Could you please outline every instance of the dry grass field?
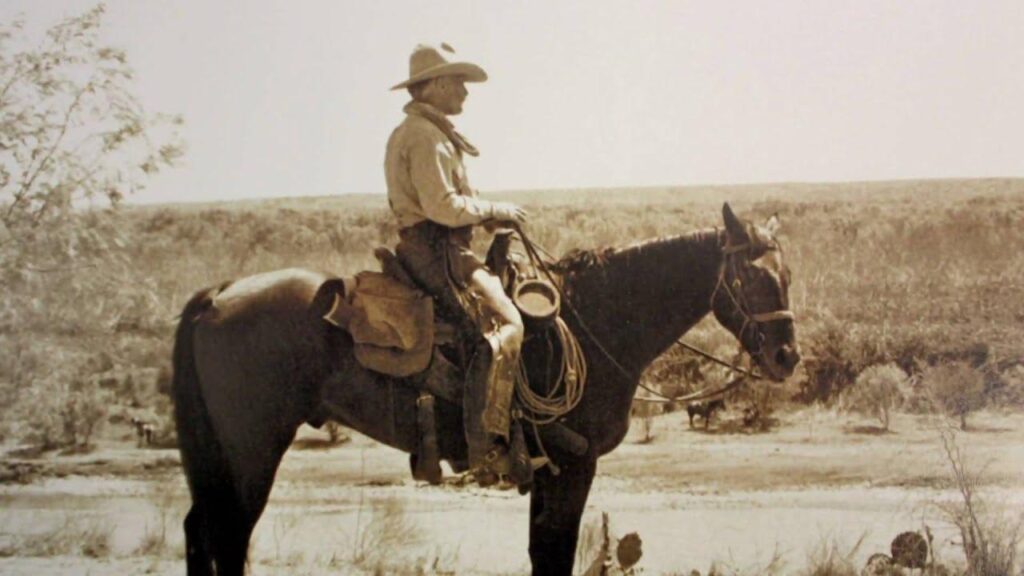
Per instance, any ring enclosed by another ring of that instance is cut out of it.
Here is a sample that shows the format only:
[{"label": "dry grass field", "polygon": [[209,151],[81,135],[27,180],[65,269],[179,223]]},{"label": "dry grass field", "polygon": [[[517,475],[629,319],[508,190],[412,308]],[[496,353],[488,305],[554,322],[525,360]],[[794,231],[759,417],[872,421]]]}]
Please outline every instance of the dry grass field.
[{"label": "dry grass field", "polygon": [[[900,531],[931,529],[937,558],[948,574],[967,571],[956,511],[962,511],[964,478],[987,504],[974,507],[990,542],[1005,542],[1015,575],[1023,568],[1014,558],[1024,497],[1024,180],[991,179],[799,185],[523,192],[503,194],[530,210],[529,235],[554,255],[574,249],[617,245],[721,224],[721,203],[728,200],[740,216],[760,221],[777,212],[783,223],[782,243],[795,280],[790,293],[805,361],[788,383],[738,393],[708,431],[689,429],[684,413],[652,414],[601,465],[587,512],[582,556],[592,553],[601,512],[608,512],[615,535],[636,531],[644,540],[644,574],[855,574]],[[128,207],[115,212],[90,212],[95,237],[79,246],[82,255],[102,251],[105,257],[65,269],[25,271],[5,278],[0,307],[0,402],[4,453],[0,473],[0,572],[7,574],[178,574],[184,572],[181,522],[188,500],[177,462],[166,392],[174,318],[193,291],[230,278],[295,265],[345,274],[373,267],[372,248],[396,243],[397,232],[380,195],[222,203]],[[356,435],[347,443],[323,447],[323,431],[302,430],[302,446],[287,455],[265,516],[257,530],[251,560],[253,574],[520,574],[526,571],[527,500],[510,491],[484,491],[451,483],[436,489],[411,482],[405,456]],[[647,383],[668,390],[688,387],[687,369],[714,378],[714,369],[674,349],[648,371]],[[726,355],[736,352],[730,336],[710,321],[695,328],[687,340]],[[154,423],[156,447],[137,449],[131,417]],[[743,427],[742,408],[753,401],[767,407],[764,427]],[[954,437],[963,454],[950,459],[941,440]],[[953,462],[967,466],[958,484]]]}]

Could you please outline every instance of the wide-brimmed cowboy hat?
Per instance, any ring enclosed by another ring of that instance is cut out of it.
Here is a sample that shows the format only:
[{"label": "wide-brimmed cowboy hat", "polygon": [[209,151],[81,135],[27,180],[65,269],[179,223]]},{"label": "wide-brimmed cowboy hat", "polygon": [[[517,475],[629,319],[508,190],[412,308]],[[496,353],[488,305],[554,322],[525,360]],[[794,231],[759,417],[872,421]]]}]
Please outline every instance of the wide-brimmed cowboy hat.
[{"label": "wide-brimmed cowboy hat", "polygon": [[398,90],[420,82],[442,76],[451,75],[459,76],[468,82],[482,82],[487,80],[487,74],[482,68],[474,64],[466,62],[450,62],[443,52],[454,55],[454,49],[447,44],[442,43],[439,48],[426,45],[418,45],[411,54],[409,64],[410,73],[408,79],[392,87],[391,90]]}]

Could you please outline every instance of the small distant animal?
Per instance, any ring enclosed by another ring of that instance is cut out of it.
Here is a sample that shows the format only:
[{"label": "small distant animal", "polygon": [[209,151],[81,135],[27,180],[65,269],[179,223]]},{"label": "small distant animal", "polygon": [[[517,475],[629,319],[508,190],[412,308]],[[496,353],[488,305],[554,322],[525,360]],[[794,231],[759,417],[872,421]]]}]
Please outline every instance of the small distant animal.
[{"label": "small distant animal", "polygon": [[744,426],[749,428],[755,424],[760,419],[761,415],[760,410],[755,406],[744,408],[742,420]]},{"label": "small distant animal", "polygon": [[137,443],[138,447],[152,445],[155,435],[155,427],[152,423],[133,416],[130,421],[136,432]]},{"label": "small distant animal", "polygon": [[725,410],[725,405],[724,398],[714,399],[714,400],[690,402],[687,406],[687,410],[690,426],[692,429],[695,416],[701,416],[704,420],[704,428],[708,429],[712,415],[717,410]]}]

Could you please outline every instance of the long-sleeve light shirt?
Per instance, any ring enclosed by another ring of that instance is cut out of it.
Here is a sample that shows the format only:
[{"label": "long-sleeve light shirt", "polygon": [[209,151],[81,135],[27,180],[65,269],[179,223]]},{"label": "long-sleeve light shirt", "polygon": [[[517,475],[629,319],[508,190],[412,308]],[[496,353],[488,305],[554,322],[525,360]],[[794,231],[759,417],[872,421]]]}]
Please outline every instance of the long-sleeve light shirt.
[{"label": "long-sleeve light shirt", "polygon": [[445,133],[430,120],[414,112],[408,112],[404,121],[393,131],[387,145],[385,167],[389,203],[402,229],[427,220],[452,228],[478,224],[493,217],[493,203],[479,198],[469,184],[462,158],[462,151],[454,145]]}]

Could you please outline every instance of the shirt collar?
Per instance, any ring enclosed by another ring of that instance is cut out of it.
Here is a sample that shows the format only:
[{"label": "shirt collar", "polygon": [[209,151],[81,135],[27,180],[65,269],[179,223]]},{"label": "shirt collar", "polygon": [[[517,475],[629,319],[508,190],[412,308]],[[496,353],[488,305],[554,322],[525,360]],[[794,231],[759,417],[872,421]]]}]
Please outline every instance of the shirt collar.
[{"label": "shirt collar", "polygon": [[455,130],[454,126],[448,118],[441,111],[429,104],[416,101],[410,101],[404,108],[405,114],[419,116],[428,120],[444,133],[455,146],[462,152],[471,156],[479,156],[479,152],[465,137]]}]

